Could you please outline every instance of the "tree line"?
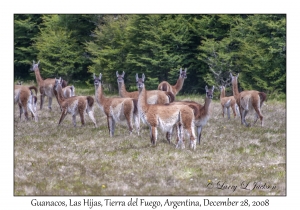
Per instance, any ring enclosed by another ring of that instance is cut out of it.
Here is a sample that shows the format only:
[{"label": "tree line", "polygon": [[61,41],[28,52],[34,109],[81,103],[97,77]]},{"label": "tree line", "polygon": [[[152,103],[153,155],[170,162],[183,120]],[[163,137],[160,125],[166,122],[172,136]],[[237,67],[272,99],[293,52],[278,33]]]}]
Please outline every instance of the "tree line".
[{"label": "tree line", "polygon": [[285,96],[286,90],[286,14],[280,14],[141,14],[115,14],[14,14],[14,79],[34,79],[34,74],[29,71],[33,60],[40,60],[41,72],[43,78],[61,76],[70,82],[78,80],[91,85],[91,73],[102,74],[104,83],[109,84],[113,90],[117,90],[116,71],[125,72],[125,83],[128,91],[135,90],[135,75],[143,73],[147,76],[147,89],[156,89],[159,82],[166,80],[171,84],[175,84],[178,77],[180,68],[187,68],[187,76],[181,93],[203,93],[205,85],[220,85],[229,84],[229,73],[239,73],[239,88],[244,89],[253,89],[271,94],[281,94]]}]

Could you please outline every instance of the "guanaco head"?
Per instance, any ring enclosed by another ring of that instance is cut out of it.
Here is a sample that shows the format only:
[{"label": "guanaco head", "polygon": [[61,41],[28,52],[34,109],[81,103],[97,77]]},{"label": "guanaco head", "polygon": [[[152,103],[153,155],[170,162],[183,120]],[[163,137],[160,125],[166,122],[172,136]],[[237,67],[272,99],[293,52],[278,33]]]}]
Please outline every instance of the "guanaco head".
[{"label": "guanaco head", "polygon": [[59,84],[61,85],[62,80],[61,77],[60,78],[56,79],[58,78],[55,78],[54,89],[57,90],[58,83]]},{"label": "guanaco head", "polygon": [[117,80],[118,84],[124,83],[124,78],[125,72],[123,71],[124,72],[120,75],[119,76],[118,71],[116,71]]},{"label": "guanaco head", "polygon": [[95,72],[93,76],[94,80],[94,84],[96,88],[100,86],[102,81],[101,78],[102,80],[102,74],[100,73],[98,78],[95,74]]},{"label": "guanaco head", "polygon": [[143,72],[142,77],[143,78],[139,78],[137,73],[136,76],[136,81],[138,90],[141,91],[143,89],[144,85],[145,76]]},{"label": "guanaco head", "polygon": [[232,80],[232,83],[235,83],[233,82],[237,83],[237,78],[238,80],[239,73],[235,76],[234,77],[230,71],[230,76]]},{"label": "guanaco head", "polygon": [[37,62],[39,63],[35,63],[34,59],[33,62],[32,71],[35,71],[39,69],[39,66],[38,68],[40,61]]},{"label": "guanaco head", "polygon": [[187,71],[187,68],[184,69],[186,70],[182,70],[182,68],[180,68],[180,77],[186,79],[187,77],[187,73],[186,75]]},{"label": "guanaco head", "polygon": [[213,85],[211,89],[207,89],[209,88],[206,86],[205,87],[206,93],[206,97],[210,99],[214,98],[213,97],[214,86]]}]

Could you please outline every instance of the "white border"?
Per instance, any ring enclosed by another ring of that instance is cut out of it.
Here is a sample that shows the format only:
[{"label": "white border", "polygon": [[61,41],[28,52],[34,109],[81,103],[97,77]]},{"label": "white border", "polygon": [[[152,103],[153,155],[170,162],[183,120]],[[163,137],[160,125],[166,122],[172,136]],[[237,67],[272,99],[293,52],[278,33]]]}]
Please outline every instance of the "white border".
[{"label": "white border", "polygon": [[[26,209],[32,208],[30,202],[33,197],[13,197],[13,190],[13,101],[12,97],[13,65],[13,14],[18,13],[82,13],[109,13],[113,14],[126,13],[136,14],[137,13],[178,13],[217,14],[230,13],[236,14],[245,13],[280,13],[287,14],[287,91],[288,89],[287,98],[287,170],[287,196],[279,197],[269,197],[272,207],[298,206],[298,201],[296,196],[298,191],[299,183],[296,178],[299,173],[297,150],[296,150],[300,140],[296,138],[296,128],[297,130],[296,117],[300,115],[297,111],[297,101],[293,101],[300,96],[296,92],[299,88],[294,86],[299,79],[297,74],[300,70],[299,63],[296,62],[299,56],[299,11],[296,10],[297,6],[296,1],[286,2],[270,0],[261,0],[243,1],[239,0],[231,1],[227,0],[201,1],[191,0],[179,1],[175,0],[171,1],[154,0],[150,1],[124,1],[120,0],[102,1],[81,1],[59,0],[45,1],[29,0],[25,1],[17,0],[7,2],[2,0],[0,4],[1,11],[0,15],[1,27],[1,44],[0,57],[2,62],[1,71],[1,92],[2,100],[0,110],[2,111],[1,130],[2,136],[0,149],[1,172],[0,193],[1,207],[6,210],[19,208]],[[39,199],[54,200],[60,200],[60,197],[38,197]],[[210,199],[221,200],[225,200],[227,197],[208,197]],[[167,197],[153,197],[153,199],[159,199],[162,203]],[[233,200],[242,200],[246,197],[229,197]],[[249,197],[249,200],[262,199],[267,197]],[[76,197],[77,201],[88,197]],[[61,200],[67,200],[70,198],[65,196]],[[185,200],[185,197],[179,197],[180,200]],[[199,201],[206,197],[198,197]],[[113,197],[116,199],[122,199],[122,197]],[[86,206],[79,209],[88,209]],[[53,209],[48,206],[47,209]]]}]

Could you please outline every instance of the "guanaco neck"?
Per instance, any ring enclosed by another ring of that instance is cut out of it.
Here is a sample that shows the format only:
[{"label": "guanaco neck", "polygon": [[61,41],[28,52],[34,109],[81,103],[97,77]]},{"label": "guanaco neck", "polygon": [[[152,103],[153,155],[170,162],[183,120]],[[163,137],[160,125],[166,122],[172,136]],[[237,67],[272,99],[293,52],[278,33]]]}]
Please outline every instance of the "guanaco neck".
[{"label": "guanaco neck", "polygon": [[225,87],[222,87],[221,90],[220,99],[224,98],[225,96]]},{"label": "guanaco neck", "polygon": [[44,80],[42,78],[40,74],[39,68],[38,68],[34,71],[35,73],[35,74],[37,82],[39,85],[40,87],[42,85]]},{"label": "guanaco neck", "polygon": [[95,97],[98,103],[102,106],[103,106],[103,104],[106,98],[105,98],[103,94],[102,84],[103,83],[99,82],[99,85],[95,86]]},{"label": "guanaco neck", "polygon": [[147,111],[149,107],[148,103],[147,102],[147,92],[145,88],[145,86],[143,86],[142,90],[139,91],[138,104],[138,108],[144,112],[148,112]]},{"label": "guanaco neck", "polygon": [[124,82],[125,81],[121,82],[121,83],[122,84],[118,83],[119,93],[120,97],[127,97],[125,96],[129,93],[126,91],[126,88]]},{"label": "guanaco neck", "polygon": [[175,90],[176,93],[173,94],[176,94],[182,89],[184,81],[184,78],[180,76],[177,81],[175,85],[173,86]]},{"label": "guanaco neck", "polygon": [[65,97],[64,99],[63,94],[62,87],[59,83],[57,86],[56,92],[57,90],[57,98],[60,105],[65,101]]},{"label": "guanaco neck", "polygon": [[233,77],[235,78],[232,78],[232,85],[234,97],[237,98],[239,95],[238,86],[237,81],[237,77]]},{"label": "guanaco neck", "polygon": [[197,117],[195,118],[197,119],[205,117],[209,115],[209,110],[210,104],[212,100],[213,99],[211,99],[207,97],[205,99],[205,103],[203,107],[200,108],[200,111]]}]

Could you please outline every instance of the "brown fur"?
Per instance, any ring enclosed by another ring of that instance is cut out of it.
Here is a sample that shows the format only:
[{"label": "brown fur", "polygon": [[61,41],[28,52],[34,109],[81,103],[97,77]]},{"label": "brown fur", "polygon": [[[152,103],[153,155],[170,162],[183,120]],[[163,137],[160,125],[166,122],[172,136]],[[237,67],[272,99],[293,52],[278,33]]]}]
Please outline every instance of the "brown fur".
[{"label": "brown fur", "polygon": [[205,90],[206,88],[206,94],[204,106],[196,102],[192,101],[180,101],[171,103],[171,104],[180,105],[188,105],[192,110],[193,108],[195,120],[194,118],[194,123],[197,128],[197,135],[198,143],[200,144],[201,137],[201,133],[204,125],[206,125],[208,120],[209,120],[211,114],[210,109],[210,105],[212,100],[214,88],[214,86],[213,85],[212,89],[208,89],[206,85]]},{"label": "brown fur", "polygon": [[261,112],[261,108],[265,99],[266,99],[266,95],[265,93],[254,90],[246,90],[239,93],[238,88],[238,83],[237,79],[239,74],[236,75],[238,76],[234,76],[230,73],[231,78],[232,80],[232,84],[234,96],[239,107],[239,109],[241,117],[241,124],[243,124],[247,126],[251,125],[247,123],[245,119],[248,112],[254,109],[256,113],[256,118],[254,122],[254,125],[257,121],[259,116],[261,122],[261,126],[263,126],[263,116]]},{"label": "brown fur", "polygon": [[87,96],[87,98],[88,106],[92,107],[94,104],[94,98],[90,96]]},{"label": "brown fur", "polygon": [[144,123],[148,124],[150,128],[150,139],[152,144],[156,146],[157,136],[157,129],[159,126],[162,130],[167,132],[166,138],[170,142],[172,130],[175,125],[177,129],[177,137],[179,140],[176,147],[184,147],[183,140],[182,142],[183,134],[183,128],[189,133],[190,137],[190,145],[192,149],[196,149],[196,143],[194,131],[194,125],[193,123],[194,119],[194,115],[193,111],[189,106],[183,105],[176,105],[168,104],[164,105],[160,104],[147,104],[147,97],[148,91],[146,91],[144,83],[145,78],[144,73],[141,79],[136,76],[139,92],[138,107],[140,115]]},{"label": "brown fur", "polygon": [[182,68],[180,68],[180,72],[179,77],[175,85],[171,85],[166,81],[161,82],[158,86],[158,90],[167,91],[172,92],[175,97],[182,88],[184,81],[185,78],[186,80],[186,73],[187,69],[186,69],[182,71]]},{"label": "brown fur", "polygon": [[36,111],[36,107],[37,97],[32,94],[31,90],[34,89],[37,94],[37,88],[34,86],[27,87],[22,85],[15,85],[14,90],[14,102],[18,104],[20,112],[20,121],[21,119],[22,113],[24,112],[25,119],[28,120],[28,113],[27,108],[29,108],[31,114],[33,119],[34,119],[37,123],[38,119]]},{"label": "brown fur", "polygon": [[95,96],[97,103],[102,111],[104,112],[107,117],[108,129],[109,129],[110,137],[114,135],[115,126],[115,122],[126,121],[130,134],[132,133],[133,127],[133,122],[134,120],[135,124],[137,131],[137,132],[139,136],[140,123],[139,114],[138,116],[137,107],[137,100],[132,98],[127,97],[125,98],[116,97],[106,98],[103,93],[101,82],[102,76],[101,72],[98,78],[97,78],[94,73]]},{"label": "brown fur", "polygon": [[167,82],[163,81],[163,82],[159,84],[162,86],[158,86],[158,89],[163,91],[167,91],[168,90],[168,86]]},{"label": "brown fur", "polygon": [[138,100],[137,99],[133,99],[134,105],[134,114],[138,114],[138,106],[137,108]]},{"label": "brown fur", "polygon": [[[39,60],[36,64],[33,60],[33,66],[32,70],[35,72],[36,80],[38,84],[39,90],[41,95],[40,96],[40,109],[42,109],[44,101],[45,96],[49,97],[48,98],[48,107],[51,111],[52,110],[52,106],[51,108],[52,102],[52,98],[55,96],[58,102],[57,93],[55,89],[54,90],[55,79],[48,78],[44,80],[42,78],[40,74],[39,66]],[[66,83],[66,80],[65,83],[63,83],[62,87],[65,87]]]},{"label": "brown fur", "polygon": [[64,98],[62,90],[61,81],[61,79],[55,79],[55,84],[54,86],[57,92],[58,99],[62,110],[61,117],[60,117],[58,125],[60,125],[63,120],[68,113],[72,114],[73,122],[74,127],[76,127],[76,115],[79,113],[81,121],[81,125],[83,126],[85,125],[84,112],[85,110],[93,122],[96,128],[97,126],[96,121],[94,117],[93,110],[94,99],[90,96],[75,96],[68,98]]},{"label": "brown fur", "polygon": [[64,80],[62,80],[62,85],[61,83],[62,87],[62,88],[67,87],[68,82]]},{"label": "brown fur", "polygon": [[[165,104],[173,102],[175,99],[175,97],[173,93],[172,92],[157,90],[150,90],[148,91],[147,92],[147,100],[149,104]],[[124,82],[124,77],[125,73],[123,70],[123,74],[119,75],[117,70],[117,72],[116,72],[119,91],[120,98],[121,97],[127,97],[131,98],[138,99],[139,93],[138,91],[128,92],[127,93],[126,88]]]},{"label": "brown fur", "polygon": [[63,90],[63,94],[65,98],[69,98],[70,97],[75,96],[75,88],[72,84],[72,86],[67,86],[62,89]]},{"label": "brown fur", "polygon": [[[230,118],[230,112],[229,107],[231,107],[233,112],[234,118],[236,117],[236,101],[234,97],[235,96],[230,96],[226,97],[225,92],[225,86],[220,86],[220,90],[221,92],[220,96],[220,100],[222,108],[223,118],[224,116],[225,110],[227,110],[228,118],[229,120]],[[228,101],[230,101],[230,104],[228,104]]]}]

